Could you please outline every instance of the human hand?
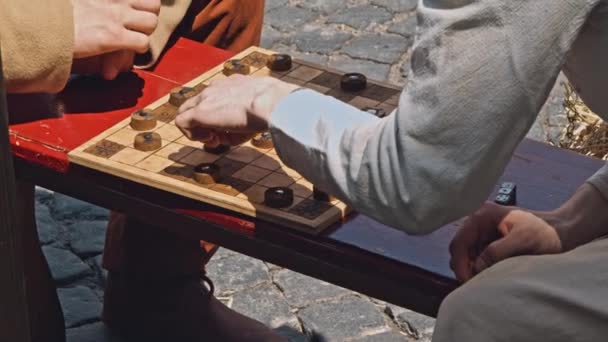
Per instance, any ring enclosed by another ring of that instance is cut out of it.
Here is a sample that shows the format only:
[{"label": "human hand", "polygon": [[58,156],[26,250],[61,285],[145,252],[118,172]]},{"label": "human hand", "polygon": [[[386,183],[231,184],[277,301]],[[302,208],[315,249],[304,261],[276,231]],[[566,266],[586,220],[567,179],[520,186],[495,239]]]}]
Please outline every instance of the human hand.
[{"label": "human hand", "polygon": [[254,134],[268,129],[271,114],[280,100],[299,87],[270,77],[255,77],[239,75],[234,75],[225,79],[214,81],[198,95],[190,99],[181,106],[178,115],[175,120],[176,124],[189,139],[201,141],[212,146],[220,144],[236,145],[249,139]]},{"label": "human hand", "polygon": [[129,50],[144,54],[149,48],[149,36],[156,28],[158,21],[158,15],[161,5],[161,0],[72,0],[74,15],[75,34],[74,51],[73,56],[77,59],[100,55],[119,50]]},{"label": "human hand", "polygon": [[540,213],[534,214],[515,207],[507,207],[488,202],[475,213],[466,219],[463,225],[454,238],[450,245],[451,260],[450,265],[456,276],[461,281],[466,281],[485,269],[507,258],[522,255],[556,254],[563,251],[562,243],[556,229],[547,222],[552,222],[551,213]]},{"label": "human hand", "polygon": [[133,68],[135,52],[127,50],[122,50],[120,51],[116,51],[97,56],[74,60],[72,68],[73,73],[85,75],[99,75],[108,80],[114,80],[120,73],[129,71]]}]

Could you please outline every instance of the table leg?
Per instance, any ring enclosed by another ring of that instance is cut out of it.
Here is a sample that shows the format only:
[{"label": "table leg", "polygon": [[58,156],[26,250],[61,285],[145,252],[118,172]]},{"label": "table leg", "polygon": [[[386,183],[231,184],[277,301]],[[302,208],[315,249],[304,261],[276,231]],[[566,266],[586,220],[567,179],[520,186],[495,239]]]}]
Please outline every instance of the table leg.
[{"label": "table leg", "polygon": [[17,181],[17,203],[18,225],[22,230],[25,274],[26,282],[26,291],[31,328],[32,341],[65,342],[65,331],[63,315],[49,267],[40,247],[35,218],[35,207],[34,184]]}]

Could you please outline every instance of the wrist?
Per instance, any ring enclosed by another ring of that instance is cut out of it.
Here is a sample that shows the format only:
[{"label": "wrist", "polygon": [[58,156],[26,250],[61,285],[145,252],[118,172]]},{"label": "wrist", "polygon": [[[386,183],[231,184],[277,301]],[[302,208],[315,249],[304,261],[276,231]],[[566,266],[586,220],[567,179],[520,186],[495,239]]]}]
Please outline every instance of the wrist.
[{"label": "wrist", "polygon": [[271,115],[278,103],[292,92],[301,87],[268,77],[259,83],[260,85],[257,90],[253,101],[250,107],[250,112],[258,117],[264,124],[268,128],[270,124]]}]

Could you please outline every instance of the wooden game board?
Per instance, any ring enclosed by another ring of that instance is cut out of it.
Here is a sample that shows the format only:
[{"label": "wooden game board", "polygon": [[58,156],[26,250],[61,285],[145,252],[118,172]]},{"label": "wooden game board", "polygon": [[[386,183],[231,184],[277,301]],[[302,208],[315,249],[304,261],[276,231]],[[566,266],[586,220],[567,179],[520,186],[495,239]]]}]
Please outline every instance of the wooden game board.
[{"label": "wooden game board", "polygon": [[[260,218],[312,233],[318,233],[328,226],[344,217],[348,210],[345,204],[337,200],[328,203],[314,200],[312,196],[312,184],[281,162],[274,149],[262,149],[255,147],[249,142],[220,155],[205,152],[201,143],[188,140],[175,125],[176,107],[168,103],[168,94],[145,108],[157,116],[158,122],[153,131],[162,136],[162,147],[156,151],[144,152],[134,149],[134,138],[139,132],[130,127],[130,117],[122,121],[68,154],[71,162],[124,178],[251,216]],[[272,76],[334,97],[359,108],[379,112],[383,115],[390,113],[396,108],[401,88],[369,80],[366,89],[358,93],[343,92],[340,88],[340,80],[343,73],[294,59],[292,69],[285,72],[274,72],[266,67],[266,59],[275,52],[253,47],[233,57],[251,66],[250,74],[254,76]],[[290,187],[294,193],[294,202],[289,208],[277,209],[264,205],[264,192],[267,187]],[[220,181],[214,185],[201,185],[193,179],[193,168],[200,163],[216,163],[221,169]],[[211,81],[225,78],[222,64],[184,85],[202,91]]]}]

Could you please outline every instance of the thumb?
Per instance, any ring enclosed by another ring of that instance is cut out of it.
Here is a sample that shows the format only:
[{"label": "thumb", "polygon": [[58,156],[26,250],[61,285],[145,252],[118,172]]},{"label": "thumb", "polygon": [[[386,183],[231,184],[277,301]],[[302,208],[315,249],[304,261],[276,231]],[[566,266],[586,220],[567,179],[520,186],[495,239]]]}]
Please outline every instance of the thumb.
[{"label": "thumb", "polygon": [[[529,248],[530,241],[519,234],[515,231],[508,232],[508,227],[499,227],[499,230],[503,233],[503,237],[489,244],[482,252],[475,261],[474,268],[475,272],[479,273],[491,266],[505,259],[525,253]],[[502,222],[499,226],[503,225]]]}]

